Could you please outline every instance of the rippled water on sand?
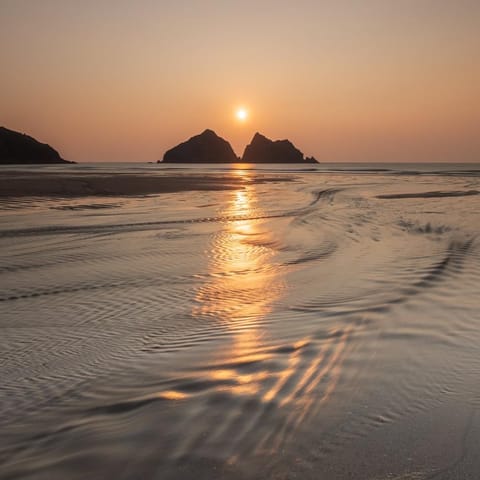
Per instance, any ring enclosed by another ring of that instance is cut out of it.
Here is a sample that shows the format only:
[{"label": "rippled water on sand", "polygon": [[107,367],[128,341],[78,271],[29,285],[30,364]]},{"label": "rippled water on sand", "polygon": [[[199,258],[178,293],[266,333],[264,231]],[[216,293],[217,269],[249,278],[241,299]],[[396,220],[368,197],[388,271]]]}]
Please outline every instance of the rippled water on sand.
[{"label": "rippled water on sand", "polygon": [[[138,197],[0,198],[0,479],[211,479],[309,478],[314,479],[475,479],[480,477],[480,385],[480,170],[448,168],[438,170],[410,167],[399,170],[302,171],[222,170],[214,174],[237,178],[236,188],[219,191],[178,192]],[[266,184],[251,181],[268,174]]]}]

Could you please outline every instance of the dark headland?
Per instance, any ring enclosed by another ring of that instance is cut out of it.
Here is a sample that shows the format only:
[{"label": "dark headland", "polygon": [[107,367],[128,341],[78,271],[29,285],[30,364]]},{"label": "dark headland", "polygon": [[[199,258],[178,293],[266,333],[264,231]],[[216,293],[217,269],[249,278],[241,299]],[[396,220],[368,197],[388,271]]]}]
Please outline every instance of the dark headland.
[{"label": "dark headland", "polygon": [[74,163],[61,158],[58,152],[49,145],[41,143],[35,139],[25,134],[10,130],[4,127],[0,127],[0,164],[45,164]]},{"label": "dark headland", "polygon": [[159,160],[158,163],[162,162],[167,163],[236,163],[240,162],[245,163],[319,163],[312,157],[307,157],[288,140],[281,140],[273,141],[264,136],[259,133],[255,134],[251,142],[246,148],[242,158],[236,156],[229,142],[218,136],[213,130],[207,129],[202,133],[191,138],[167,151],[164,155],[163,160]]}]

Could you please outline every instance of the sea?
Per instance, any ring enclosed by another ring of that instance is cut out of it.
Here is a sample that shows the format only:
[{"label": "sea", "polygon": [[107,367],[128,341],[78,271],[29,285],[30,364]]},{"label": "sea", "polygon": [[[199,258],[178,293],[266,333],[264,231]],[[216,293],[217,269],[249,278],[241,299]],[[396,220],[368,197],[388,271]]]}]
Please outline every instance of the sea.
[{"label": "sea", "polygon": [[0,171],[78,174],[158,176],[217,177],[241,179],[236,188],[130,196],[36,197],[0,197],[0,479],[58,480],[95,479],[135,480],[270,479],[443,480],[480,478],[480,181],[480,164],[419,164],[219,165],[107,164],[86,163],[77,165],[1,167]]}]

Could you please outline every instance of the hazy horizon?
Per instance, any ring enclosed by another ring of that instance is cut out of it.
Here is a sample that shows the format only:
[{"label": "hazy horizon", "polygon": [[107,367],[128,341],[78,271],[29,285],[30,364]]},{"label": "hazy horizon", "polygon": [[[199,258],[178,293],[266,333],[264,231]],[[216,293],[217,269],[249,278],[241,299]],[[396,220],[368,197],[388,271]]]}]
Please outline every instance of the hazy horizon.
[{"label": "hazy horizon", "polygon": [[[480,82],[480,62],[476,59],[480,41],[480,3],[466,0],[454,2],[428,0],[399,2],[369,1],[322,2],[246,1],[241,4],[226,2],[158,1],[109,1],[3,0],[0,4],[0,58],[3,68],[0,125],[26,133],[56,148],[64,158],[80,162],[143,162],[160,160],[167,149],[209,128],[230,142],[238,156],[257,130],[273,139],[288,138],[307,155],[324,162],[479,162],[480,155],[478,86]],[[233,114],[242,105],[248,112],[248,118],[241,123]]]}]

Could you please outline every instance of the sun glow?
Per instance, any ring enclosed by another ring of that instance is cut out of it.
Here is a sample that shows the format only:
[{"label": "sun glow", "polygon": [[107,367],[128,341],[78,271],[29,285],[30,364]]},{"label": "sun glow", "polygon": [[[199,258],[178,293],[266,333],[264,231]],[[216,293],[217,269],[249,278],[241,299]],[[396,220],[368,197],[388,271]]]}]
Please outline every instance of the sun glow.
[{"label": "sun glow", "polygon": [[240,121],[243,122],[247,120],[248,116],[248,111],[244,108],[238,108],[235,113],[236,118]]}]

